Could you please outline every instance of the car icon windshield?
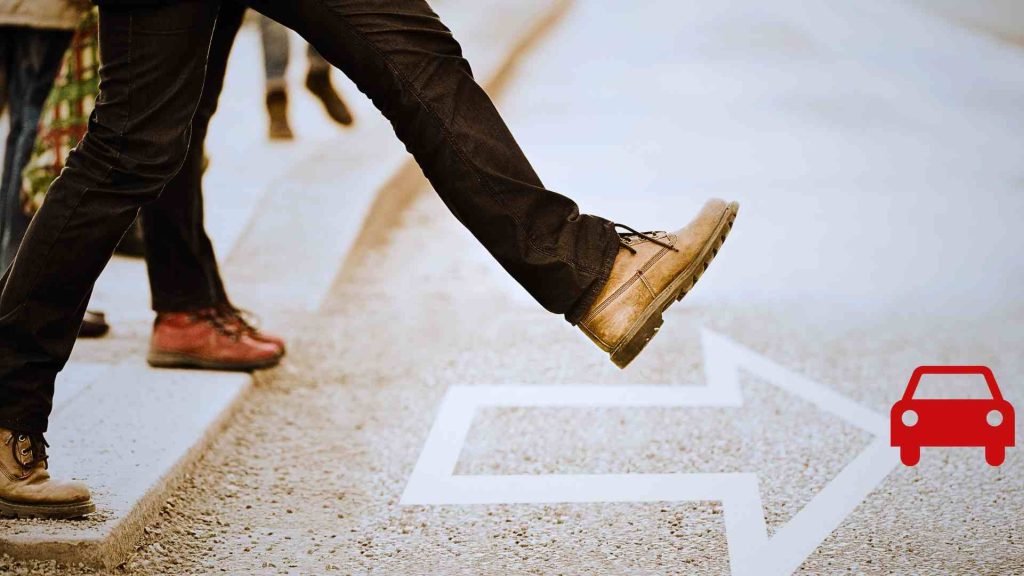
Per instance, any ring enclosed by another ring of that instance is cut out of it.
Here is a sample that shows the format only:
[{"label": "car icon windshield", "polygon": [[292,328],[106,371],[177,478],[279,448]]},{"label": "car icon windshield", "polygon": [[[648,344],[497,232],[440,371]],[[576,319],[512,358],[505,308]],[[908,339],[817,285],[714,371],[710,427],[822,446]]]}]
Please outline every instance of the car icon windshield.
[{"label": "car icon windshield", "polygon": [[904,400],[924,400],[945,399],[968,400],[1003,400],[991,370],[983,366],[921,366],[916,369],[905,391]]},{"label": "car icon windshield", "polygon": [[913,399],[917,400],[938,399],[963,399],[992,400],[993,396],[983,376],[979,374],[946,374],[942,375],[926,374],[921,379],[913,395]]}]

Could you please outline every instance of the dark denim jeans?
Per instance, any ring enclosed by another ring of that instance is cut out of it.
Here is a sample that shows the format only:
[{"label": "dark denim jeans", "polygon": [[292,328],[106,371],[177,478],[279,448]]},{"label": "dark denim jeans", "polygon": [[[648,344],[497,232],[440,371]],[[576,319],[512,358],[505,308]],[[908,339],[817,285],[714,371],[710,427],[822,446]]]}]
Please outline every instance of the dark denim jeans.
[{"label": "dark denim jeans", "polygon": [[225,0],[220,8],[209,49],[202,95],[192,120],[188,151],[181,169],[168,183],[157,201],[142,206],[142,214],[147,266],[151,289],[153,309],[158,312],[196,310],[205,308],[231,305],[219,269],[213,246],[205,230],[202,180],[206,137],[211,119],[216,111],[225,76],[230,53],[246,10],[245,5]]},{"label": "dark denim jeans", "polygon": [[[186,165],[171,182],[158,201],[145,206],[147,263],[149,268],[154,311],[181,311],[230,304],[219,273],[213,248],[203,227],[202,172],[203,142],[209,122],[215,110],[225,74],[228,56],[245,10],[245,6],[234,4],[221,11],[211,49],[203,98],[193,120],[192,140]],[[20,206],[20,189],[24,169],[31,155],[43,106],[50,92],[73,33],[69,31],[2,26],[0,30],[0,102],[8,102],[11,128],[7,138],[0,191],[0,269],[5,269],[13,260],[30,221]]]},{"label": "dark denim jeans", "polygon": [[0,26],[0,112],[5,101],[9,107],[10,127],[5,146],[2,177],[0,181],[0,269],[5,269],[13,260],[30,218],[23,212],[20,200],[23,172],[29,161],[35,144],[41,113],[72,37],[72,31],[38,29],[16,26]]},{"label": "dark denim jeans", "polygon": [[[140,207],[156,200],[186,161],[192,116],[200,103],[207,53],[219,8],[216,2],[190,1],[155,8],[101,9],[102,91],[83,142],[76,148],[33,221],[13,266],[6,273],[0,298],[0,426],[28,432],[44,432],[51,406],[54,377],[67,361],[94,282]],[[250,6],[302,34],[329,62],[346,73],[383,113],[450,210],[517,281],[547,309],[578,322],[606,281],[620,243],[611,221],[580,213],[573,200],[545,189],[485,92],[478,86],[451,33],[424,0],[248,0]]]}]

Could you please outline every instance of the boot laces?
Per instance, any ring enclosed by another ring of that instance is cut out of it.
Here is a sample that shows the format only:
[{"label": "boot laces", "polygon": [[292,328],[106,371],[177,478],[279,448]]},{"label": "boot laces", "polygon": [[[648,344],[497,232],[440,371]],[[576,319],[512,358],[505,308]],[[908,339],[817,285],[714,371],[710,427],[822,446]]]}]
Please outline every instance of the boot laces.
[{"label": "boot laces", "polygon": [[259,319],[255,314],[247,310],[237,308],[229,304],[220,307],[216,312],[222,322],[234,325],[236,329],[247,335],[255,335],[259,333]]},{"label": "boot laces", "polygon": [[613,227],[626,229],[628,232],[618,232],[620,245],[629,250],[632,254],[636,254],[636,249],[626,240],[636,237],[646,240],[654,244],[673,251],[678,252],[679,250],[672,245],[658,239],[653,235],[665,233],[662,231],[656,231],[640,232],[626,225],[615,223]]},{"label": "boot laces", "polygon": [[[26,469],[30,469],[42,461],[45,468],[48,468],[48,455],[45,449],[49,446],[42,433],[23,433],[11,432],[4,443],[11,447],[12,454],[16,462],[22,463],[22,457],[32,453],[32,459],[26,464],[21,465]],[[19,449],[17,445],[27,439],[30,443],[28,448]]]},{"label": "boot laces", "polygon": [[241,329],[227,318],[220,310],[214,309],[207,309],[195,312],[192,316],[193,319],[205,322],[211,325],[218,332],[236,341],[246,334],[245,329]]}]

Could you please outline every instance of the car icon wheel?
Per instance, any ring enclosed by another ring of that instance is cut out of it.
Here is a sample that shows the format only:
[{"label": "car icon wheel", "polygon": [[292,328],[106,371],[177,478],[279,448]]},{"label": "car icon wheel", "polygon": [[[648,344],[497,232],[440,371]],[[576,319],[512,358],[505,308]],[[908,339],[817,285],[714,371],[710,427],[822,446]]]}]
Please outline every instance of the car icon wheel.
[{"label": "car icon wheel", "polygon": [[920,460],[920,446],[902,446],[900,449],[900,458],[903,464],[907,466],[915,466]]},{"label": "car icon wheel", "polygon": [[1003,463],[1005,456],[1005,446],[985,446],[985,458],[987,463],[991,466],[999,466]]}]

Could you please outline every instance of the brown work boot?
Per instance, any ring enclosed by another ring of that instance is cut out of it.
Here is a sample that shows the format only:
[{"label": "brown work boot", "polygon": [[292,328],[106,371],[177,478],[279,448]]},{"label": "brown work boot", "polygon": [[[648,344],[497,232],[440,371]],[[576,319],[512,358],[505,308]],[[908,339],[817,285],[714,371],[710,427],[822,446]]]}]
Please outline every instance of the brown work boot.
[{"label": "brown work boot", "polygon": [[79,517],[95,512],[89,489],[80,482],[62,482],[51,479],[47,467],[46,442],[41,434],[22,433],[0,428],[0,516],[10,517],[63,519]]},{"label": "brown work boot", "polygon": [[294,137],[290,124],[288,116],[288,98],[287,91],[282,88],[267,89],[265,100],[269,118],[269,138],[272,140],[292,140]]},{"label": "brown work boot", "polygon": [[225,305],[218,310],[224,323],[230,327],[246,334],[251,338],[257,341],[271,344],[277,347],[282,355],[286,352],[286,347],[284,339],[280,337],[264,331],[258,327],[258,321],[253,314],[245,310],[239,309],[229,305]]},{"label": "brown work boot", "polygon": [[324,69],[310,69],[306,78],[306,86],[321,102],[329,116],[340,125],[347,126],[353,124],[353,118],[346,104],[332,84],[330,74],[330,68]]},{"label": "brown work boot", "polygon": [[283,355],[277,346],[255,340],[243,331],[224,322],[219,312],[213,308],[194,312],[174,313],[159,313],[155,322],[147,360],[150,365],[156,367],[195,368],[240,371],[246,371],[275,366]]},{"label": "brown work boot", "polygon": [[674,302],[682,299],[694,285],[716,255],[733,225],[739,205],[714,199],[707,202],[697,217],[684,228],[672,233],[658,232],[640,233],[626,227],[631,232],[620,234],[621,246],[606,284],[579,325],[583,332],[603,350],[609,353],[612,361],[621,368],[626,367],[642,350],[662,325],[662,312]]}]

